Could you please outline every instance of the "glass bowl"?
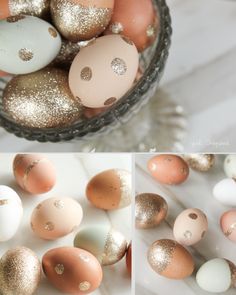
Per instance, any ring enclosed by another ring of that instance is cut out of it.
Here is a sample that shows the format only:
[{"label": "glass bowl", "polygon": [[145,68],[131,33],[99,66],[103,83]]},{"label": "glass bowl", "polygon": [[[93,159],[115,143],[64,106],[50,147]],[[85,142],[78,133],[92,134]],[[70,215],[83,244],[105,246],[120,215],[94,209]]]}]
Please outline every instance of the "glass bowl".
[{"label": "glass bowl", "polygon": [[69,126],[61,128],[41,129],[22,127],[10,119],[3,109],[2,102],[2,92],[7,82],[7,78],[0,78],[0,125],[9,132],[29,140],[36,140],[40,142],[53,142],[70,141],[74,139],[89,139],[98,137],[102,134],[105,134],[125,123],[135,115],[148,101],[155,93],[164,70],[169,50],[172,30],[171,27],[171,20],[168,7],[166,4],[165,0],[153,0],[160,17],[160,33],[155,43],[140,55],[140,63],[141,67],[144,72],[140,80],[135,84],[131,90],[114,105],[102,113],[92,118],[80,120],[80,121]]}]

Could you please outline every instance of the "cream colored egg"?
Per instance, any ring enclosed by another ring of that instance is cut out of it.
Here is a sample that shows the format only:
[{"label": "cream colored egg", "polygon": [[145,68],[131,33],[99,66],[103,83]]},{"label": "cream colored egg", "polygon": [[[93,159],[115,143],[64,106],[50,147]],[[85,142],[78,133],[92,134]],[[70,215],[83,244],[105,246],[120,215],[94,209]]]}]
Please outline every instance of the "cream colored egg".
[{"label": "cream colored egg", "polygon": [[226,178],[224,179],[223,179],[216,184],[213,189],[213,194],[216,199],[223,204],[229,206],[236,206],[236,180],[232,178]]},{"label": "cream colored egg", "polygon": [[231,178],[235,178],[236,180],[236,155],[234,154],[230,155],[229,155],[225,158],[224,165],[224,169],[225,173],[227,176],[227,177]]}]

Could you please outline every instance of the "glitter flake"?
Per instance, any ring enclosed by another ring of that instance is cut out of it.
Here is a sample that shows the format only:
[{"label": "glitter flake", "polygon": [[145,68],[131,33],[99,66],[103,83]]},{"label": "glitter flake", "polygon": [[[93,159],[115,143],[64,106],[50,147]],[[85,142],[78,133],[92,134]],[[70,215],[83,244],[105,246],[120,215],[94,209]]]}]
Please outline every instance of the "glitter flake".
[{"label": "glitter flake", "polygon": [[111,65],[112,68],[114,72],[118,75],[124,75],[126,73],[127,69],[127,65],[126,65],[125,61],[120,58],[116,58],[112,60]]}]

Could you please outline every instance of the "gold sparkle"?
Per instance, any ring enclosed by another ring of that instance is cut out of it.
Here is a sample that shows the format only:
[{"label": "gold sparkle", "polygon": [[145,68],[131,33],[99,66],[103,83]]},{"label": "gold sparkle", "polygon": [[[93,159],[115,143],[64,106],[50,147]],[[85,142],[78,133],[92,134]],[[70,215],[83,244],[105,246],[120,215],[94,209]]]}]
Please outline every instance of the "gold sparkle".
[{"label": "gold sparkle", "polygon": [[190,239],[192,237],[192,233],[191,232],[187,230],[187,231],[184,232],[184,236],[186,239]]},{"label": "gold sparkle", "polygon": [[13,16],[7,17],[6,21],[9,23],[14,23],[19,21],[20,20],[24,19],[26,17],[22,15],[15,15],[17,16]]},{"label": "gold sparkle", "polygon": [[112,98],[107,99],[104,103],[105,106],[109,106],[115,103],[117,100],[115,97],[110,97]]},{"label": "gold sparkle", "polygon": [[132,191],[131,182],[132,184],[131,173],[128,171],[120,169],[116,169],[115,171],[120,181],[120,186],[121,196],[119,204],[119,208],[123,208],[128,206],[131,202]]},{"label": "gold sparkle", "polygon": [[127,71],[127,67],[125,61],[120,58],[114,58],[111,63],[111,66],[114,72],[118,75],[124,75],[126,72]]},{"label": "gold sparkle", "polygon": [[50,0],[8,0],[8,4],[11,16],[12,15],[18,15],[20,14],[31,15],[43,18],[48,16],[49,15],[50,5]]},{"label": "gold sparkle", "polygon": [[88,291],[90,289],[91,285],[88,281],[84,281],[80,283],[79,286],[79,290],[82,291]]},{"label": "gold sparkle", "polygon": [[49,29],[48,27],[48,31],[50,35],[54,38],[56,38],[58,34],[56,30],[54,28],[50,27]]},{"label": "gold sparkle", "polygon": [[86,67],[82,69],[80,76],[82,80],[86,81],[90,81],[92,77],[92,71],[90,67]]},{"label": "gold sparkle", "polygon": [[53,231],[54,229],[54,224],[53,223],[49,221],[50,222],[48,222],[45,224],[44,229],[48,231]]},{"label": "gold sparkle", "polygon": [[57,200],[54,202],[54,206],[59,209],[65,208],[64,207],[64,202],[61,200]]},{"label": "gold sparkle", "polygon": [[153,38],[155,36],[156,32],[155,27],[153,25],[149,25],[147,28],[146,33],[148,38]]},{"label": "gold sparkle", "polygon": [[34,54],[33,54],[32,50],[25,48],[23,48],[19,50],[18,54],[21,60],[24,61],[29,61],[33,58]]},{"label": "gold sparkle", "polygon": [[9,203],[9,200],[7,199],[4,199],[0,200],[0,206],[1,206],[5,205]]},{"label": "gold sparkle", "polygon": [[112,33],[114,34],[118,34],[122,32],[123,32],[123,25],[119,22],[115,22],[111,24],[109,28]]},{"label": "gold sparkle", "polygon": [[55,271],[58,275],[62,275],[64,272],[64,265],[62,264],[57,264],[54,269]]}]

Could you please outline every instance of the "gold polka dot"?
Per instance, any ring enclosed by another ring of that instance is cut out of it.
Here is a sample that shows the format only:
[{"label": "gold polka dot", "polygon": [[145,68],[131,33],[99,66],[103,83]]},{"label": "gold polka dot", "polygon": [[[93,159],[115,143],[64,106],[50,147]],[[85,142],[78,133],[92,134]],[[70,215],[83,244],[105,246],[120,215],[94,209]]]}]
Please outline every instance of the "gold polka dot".
[{"label": "gold polka dot", "polygon": [[90,81],[92,77],[92,72],[91,68],[87,67],[86,67],[82,69],[81,74],[81,76],[80,74],[82,80],[86,81]]},{"label": "gold polka dot", "polygon": [[25,48],[23,48],[19,50],[18,54],[21,60],[24,61],[29,61],[33,58],[34,54],[33,54],[32,50]]},{"label": "gold polka dot", "polygon": [[84,281],[80,283],[79,286],[79,290],[82,291],[88,291],[90,289],[91,285],[88,281]]},{"label": "gold polka dot", "polygon": [[122,32],[123,32],[123,25],[119,22],[114,22],[116,23],[112,23],[109,28],[112,33],[114,34],[118,34]]},{"label": "gold polka dot", "polygon": [[90,260],[88,256],[84,254],[79,254],[79,258],[83,261],[85,262],[89,262]]},{"label": "gold polka dot", "polygon": [[62,264],[57,264],[54,269],[55,271],[58,275],[62,275],[64,272],[64,265]]},{"label": "gold polka dot", "polygon": [[121,36],[124,41],[128,44],[130,45],[134,45],[133,41],[131,41],[128,37],[124,36]]},{"label": "gold polka dot", "polygon": [[56,38],[58,34],[57,35],[57,31],[53,28],[52,27],[48,28],[48,31],[50,35],[54,38]]},{"label": "gold polka dot", "polygon": [[154,26],[153,25],[149,25],[147,28],[146,33],[148,38],[151,38],[155,36],[156,31]]},{"label": "gold polka dot", "polygon": [[53,231],[54,229],[54,224],[51,222],[47,222],[45,225],[44,229],[48,231]]},{"label": "gold polka dot", "polygon": [[198,215],[194,213],[190,213],[189,216],[190,218],[195,220],[195,218],[196,220],[198,216],[196,216]]},{"label": "gold polka dot", "polygon": [[126,73],[127,69],[127,65],[126,65],[125,61],[120,58],[116,58],[112,60],[111,65],[112,68],[114,72],[118,75],[124,75]]},{"label": "gold polka dot", "polygon": [[0,206],[1,206],[5,205],[9,203],[8,201],[10,200],[6,199],[3,199],[1,200],[0,201]]},{"label": "gold polka dot", "polygon": [[184,232],[184,236],[186,239],[190,239],[192,237],[192,233],[188,230]]},{"label": "gold polka dot", "polygon": [[61,200],[57,200],[54,202],[54,206],[59,209],[65,208],[64,207],[64,202]]},{"label": "gold polka dot", "polygon": [[22,15],[15,15],[17,16],[13,16],[7,17],[6,21],[9,23],[11,23],[18,22],[18,21],[23,19],[26,17]]},{"label": "gold polka dot", "polygon": [[115,103],[117,100],[115,97],[110,97],[112,98],[107,99],[104,103],[105,106],[109,106]]}]

